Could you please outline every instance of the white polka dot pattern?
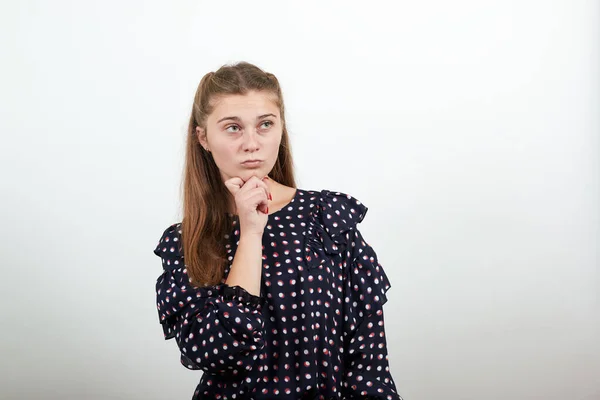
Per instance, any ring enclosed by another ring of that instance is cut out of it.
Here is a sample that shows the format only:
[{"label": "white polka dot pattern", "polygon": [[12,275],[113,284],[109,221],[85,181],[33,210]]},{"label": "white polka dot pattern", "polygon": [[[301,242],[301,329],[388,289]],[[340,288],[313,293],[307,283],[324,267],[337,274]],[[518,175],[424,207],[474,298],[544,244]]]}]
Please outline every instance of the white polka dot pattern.
[{"label": "white polka dot pattern", "polygon": [[160,321],[163,327],[165,339],[175,338],[181,351],[181,363],[191,370],[201,369],[207,372],[236,375],[245,370],[250,370],[258,354],[264,345],[263,335],[264,323],[261,312],[262,299],[247,292],[239,286],[230,287],[224,284],[209,287],[195,288],[191,286],[183,260],[177,245],[180,241],[180,227],[177,223],[166,230],[155,252],[162,256],[164,271],[156,282],[157,303]]},{"label": "white polka dot pattern", "polygon": [[364,239],[359,230],[354,230],[349,236],[351,259],[349,278],[345,280],[344,293],[344,347],[346,370],[342,391],[348,398],[384,398],[379,396],[389,392],[395,385],[389,372],[387,345],[385,334],[383,312],[383,306],[387,301],[386,293],[391,285],[382,267],[379,263],[375,251]]},{"label": "white polka dot pattern", "polygon": [[180,350],[182,364],[189,369],[202,369],[204,373],[192,399],[323,399],[378,399],[401,400],[389,370],[387,347],[383,322],[383,306],[387,300],[386,293],[391,285],[371,246],[367,244],[357,227],[367,213],[367,207],[350,195],[326,190],[314,191],[298,189],[295,196],[287,206],[269,216],[263,237],[263,266],[260,296],[254,296],[240,286],[230,287],[225,283],[239,240],[238,219],[234,218],[231,232],[225,236],[228,262],[225,271],[225,277],[218,286],[194,288],[190,284],[181,247],[181,224],[173,224],[164,231],[154,252],[163,259],[163,271],[156,284],[158,313],[166,339],[175,338]]}]

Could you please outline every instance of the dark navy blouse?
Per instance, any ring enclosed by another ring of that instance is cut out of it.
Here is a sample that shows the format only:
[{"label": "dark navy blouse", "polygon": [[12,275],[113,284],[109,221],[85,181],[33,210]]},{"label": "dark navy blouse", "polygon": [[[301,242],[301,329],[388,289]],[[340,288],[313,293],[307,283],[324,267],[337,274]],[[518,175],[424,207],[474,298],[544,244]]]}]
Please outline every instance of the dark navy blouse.
[{"label": "dark navy blouse", "polygon": [[363,220],[368,208],[355,198],[347,194],[325,190],[317,191],[297,189],[295,196],[285,207],[269,215],[263,238],[263,265],[260,297],[253,295],[240,286],[228,286],[225,282],[239,242],[239,216],[233,216],[231,231],[225,236],[228,262],[222,282],[218,285],[195,288],[190,284],[181,247],[181,223],[173,224],[164,231],[153,253],[162,258],[163,270],[156,283],[158,315],[166,339],[175,338],[181,354],[181,363],[188,369],[205,371],[191,399],[390,399],[401,400],[390,372],[384,325],[383,305],[387,302],[386,293],[391,285],[374,251],[358,231],[357,224]]}]

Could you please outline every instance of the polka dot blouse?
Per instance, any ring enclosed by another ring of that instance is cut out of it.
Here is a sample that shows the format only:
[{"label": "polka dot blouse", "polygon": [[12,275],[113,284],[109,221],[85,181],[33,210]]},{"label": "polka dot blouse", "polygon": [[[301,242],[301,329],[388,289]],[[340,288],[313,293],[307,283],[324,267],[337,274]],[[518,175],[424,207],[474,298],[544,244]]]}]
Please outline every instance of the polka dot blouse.
[{"label": "polka dot blouse", "polygon": [[351,195],[326,190],[316,191],[297,189],[292,201],[278,211],[269,215],[263,238],[263,264],[260,296],[253,295],[240,286],[228,286],[225,282],[235,254],[239,239],[239,216],[233,216],[231,230],[226,236],[228,261],[223,279],[219,285],[195,288],[190,284],[181,247],[181,223],[173,224],[164,231],[154,251],[162,260],[163,270],[156,283],[157,308],[165,339],[175,338],[180,352],[181,363],[188,369],[205,371],[191,399],[320,399],[402,399],[398,393],[389,369],[384,323],[383,306],[387,300],[386,293],[391,285],[374,251],[359,232],[357,226],[369,209]]}]

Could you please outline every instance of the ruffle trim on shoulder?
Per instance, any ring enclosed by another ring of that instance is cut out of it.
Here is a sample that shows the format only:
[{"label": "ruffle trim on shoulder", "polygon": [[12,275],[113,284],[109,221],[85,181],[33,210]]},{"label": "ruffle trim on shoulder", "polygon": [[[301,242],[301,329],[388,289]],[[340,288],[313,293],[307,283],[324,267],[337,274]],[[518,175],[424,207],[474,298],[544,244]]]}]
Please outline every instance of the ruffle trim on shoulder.
[{"label": "ruffle trim on shoulder", "polygon": [[340,192],[335,192],[327,190],[321,190],[319,200],[311,212],[307,221],[306,240],[304,254],[309,269],[317,268],[331,258],[341,254],[347,245],[347,233],[355,228],[364,218],[369,209],[357,199],[350,195]]},{"label": "ruffle trim on shoulder", "polygon": [[166,228],[162,234],[154,250],[154,254],[162,258],[163,260],[163,266],[165,269],[178,268],[182,266],[179,262],[183,255],[183,251],[181,237],[181,223],[175,223]]}]

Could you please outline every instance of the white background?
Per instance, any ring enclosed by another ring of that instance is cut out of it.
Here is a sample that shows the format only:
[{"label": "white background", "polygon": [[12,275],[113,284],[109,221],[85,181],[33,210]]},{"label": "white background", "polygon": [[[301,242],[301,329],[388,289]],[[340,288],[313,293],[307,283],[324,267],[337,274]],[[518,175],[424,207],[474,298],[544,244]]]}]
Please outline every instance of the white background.
[{"label": "white background", "polygon": [[300,188],[339,190],[353,195],[370,208],[360,229],[376,250],[392,284],[384,310],[392,374],[404,400],[600,399],[599,209],[600,93],[600,3],[581,0],[337,2],[185,1],[3,1],[0,11],[1,65],[0,115],[2,184],[0,394],[1,399],[188,399],[201,375],[180,365],[175,341],[164,342],[155,305],[154,285],[162,264],[152,252],[164,228],[180,219],[180,187],[185,131],[195,90],[202,76],[226,63],[247,60],[276,75],[282,84]]}]

